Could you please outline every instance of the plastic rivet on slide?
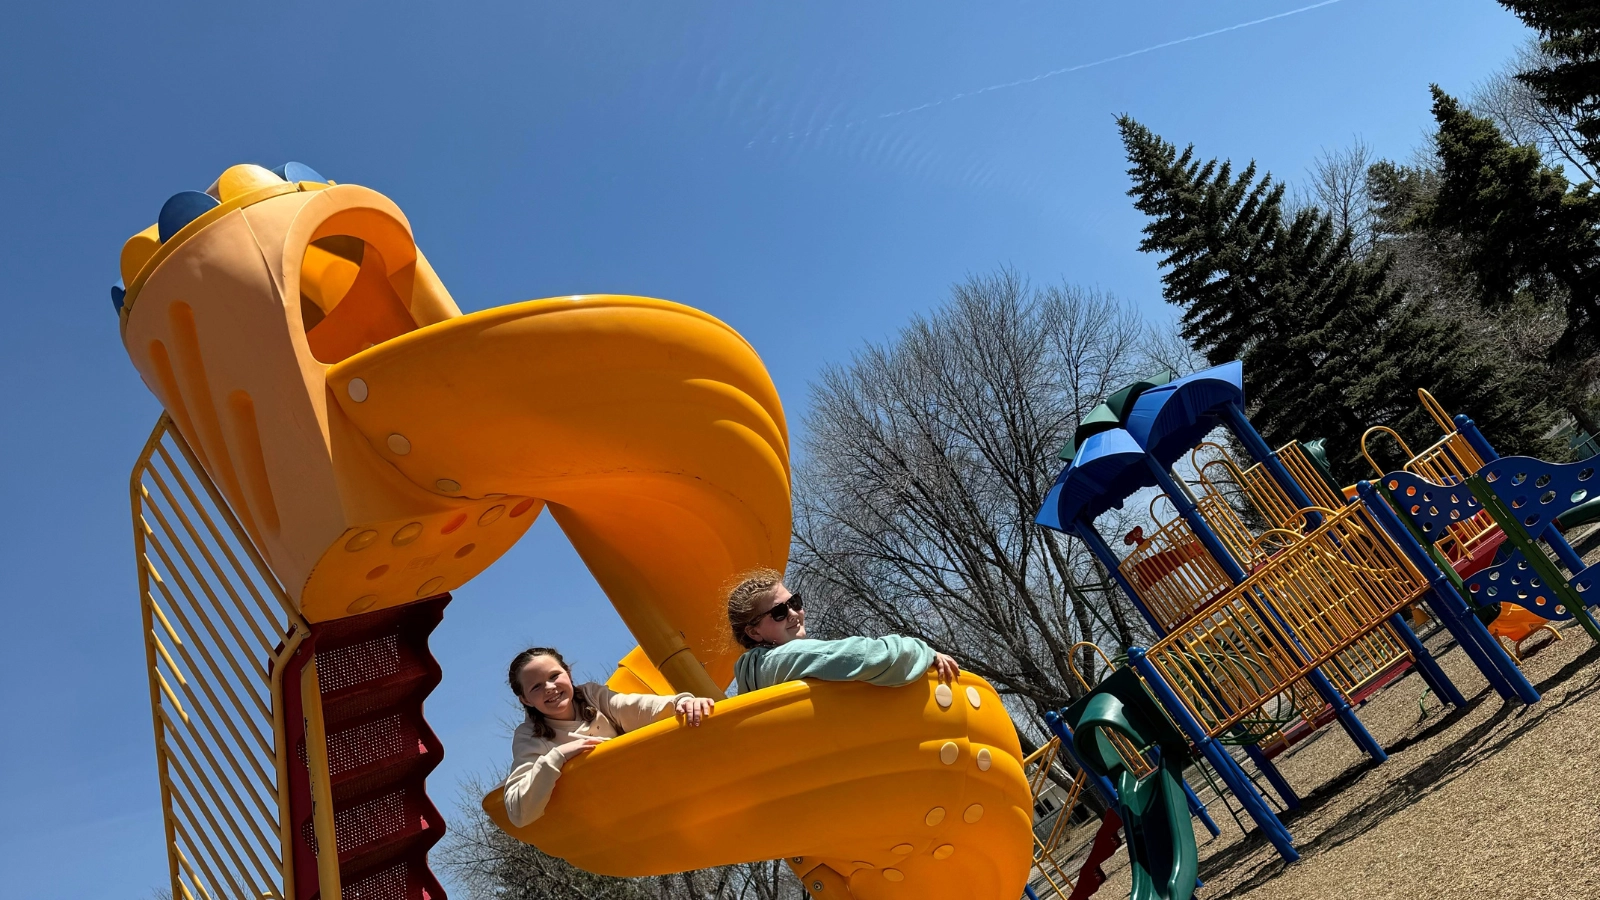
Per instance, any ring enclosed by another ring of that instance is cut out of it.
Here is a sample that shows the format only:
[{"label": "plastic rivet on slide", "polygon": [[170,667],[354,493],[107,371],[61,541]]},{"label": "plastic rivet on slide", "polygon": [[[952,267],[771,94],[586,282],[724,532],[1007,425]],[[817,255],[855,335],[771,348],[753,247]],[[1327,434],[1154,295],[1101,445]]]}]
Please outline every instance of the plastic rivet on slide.
[{"label": "plastic rivet on slide", "polygon": [[420,586],[416,592],[416,596],[421,597],[425,597],[437,593],[444,581],[443,577],[437,576],[429,579]]},{"label": "plastic rivet on slide", "polygon": [[897,869],[889,868],[883,871],[883,877],[890,882],[899,882],[904,880],[904,874]]},{"label": "plastic rivet on slide", "polygon": [[821,881],[817,881],[812,883],[812,890],[815,892],[821,892],[824,887],[823,883]]},{"label": "plastic rivet on slide", "polygon": [[984,810],[981,804],[972,804],[963,812],[963,820],[968,823],[975,823],[980,820],[983,814]]},{"label": "plastic rivet on slide", "polygon": [[935,849],[932,855],[937,860],[943,860],[949,858],[955,851],[954,845],[946,844]]},{"label": "plastic rivet on slide", "polygon": [[985,771],[989,770],[992,764],[992,756],[989,749],[985,748],[979,750],[976,756],[977,766],[981,771]]},{"label": "plastic rivet on slide", "polygon": [[903,843],[893,847],[891,850],[892,853],[899,856],[903,856],[911,854],[914,850],[914,846],[909,843]]},{"label": "plastic rivet on slide", "polygon": [[388,437],[386,442],[389,449],[397,455],[407,455],[411,450],[411,445],[408,439],[403,435],[396,433],[391,433]]},{"label": "plastic rivet on slide", "polygon": [[480,516],[478,520],[478,526],[487,526],[498,520],[502,516],[505,511],[505,505],[496,505],[484,511]]},{"label": "plastic rivet on slide", "polygon": [[943,709],[947,709],[953,704],[953,694],[950,688],[947,684],[939,684],[935,690],[935,698],[938,705]]},{"label": "plastic rivet on slide", "polygon": [[941,747],[939,753],[941,762],[946,765],[951,765],[955,763],[959,756],[959,746],[953,742],[946,742]]},{"label": "plastic rivet on slide", "polygon": [[348,612],[355,613],[363,612],[369,609],[376,604],[379,598],[374,594],[369,594],[361,597],[351,603],[347,609]]},{"label": "plastic rivet on slide", "polygon": [[452,479],[444,478],[436,480],[436,487],[440,492],[447,493],[455,493],[460,491],[461,487],[460,483]]},{"label": "plastic rivet on slide", "polygon": [[419,522],[411,522],[401,527],[392,537],[391,542],[396,546],[404,546],[414,541],[423,532],[423,525]]},{"label": "plastic rivet on slide", "polygon": [[798,864],[802,863],[804,858],[799,856],[791,857],[791,862],[798,865]]},{"label": "plastic rivet on slide", "polygon": [[350,538],[345,545],[345,549],[350,552],[356,552],[364,549],[374,543],[378,536],[378,532],[374,530],[363,530]]},{"label": "plastic rivet on slide", "polygon": [[369,391],[367,383],[362,378],[354,378],[347,384],[347,393],[351,400],[358,403],[363,402],[369,397]]},{"label": "plastic rivet on slide", "polygon": [[935,826],[941,823],[945,816],[945,810],[941,807],[933,807],[927,814],[925,818],[925,823],[929,826]]},{"label": "plastic rivet on slide", "polygon": [[970,686],[966,688],[966,694],[969,704],[975,709],[980,708],[981,702],[981,696],[979,692],[975,687]]}]

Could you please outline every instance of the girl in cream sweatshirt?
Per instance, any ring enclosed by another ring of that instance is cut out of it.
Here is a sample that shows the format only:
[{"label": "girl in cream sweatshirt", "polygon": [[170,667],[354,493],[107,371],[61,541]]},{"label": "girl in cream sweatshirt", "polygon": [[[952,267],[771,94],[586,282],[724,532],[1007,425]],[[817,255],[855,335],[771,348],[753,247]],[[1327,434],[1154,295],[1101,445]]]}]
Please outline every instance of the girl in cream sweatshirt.
[{"label": "girl in cream sweatshirt", "polygon": [[530,648],[515,656],[509,668],[509,685],[526,709],[527,719],[517,727],[513,737],[514,768],[503,784],[504,803],[511,822],[521,828],[541,817],[565,762],[611,738],[676,714],[695,727],[714,710],[714,701],[684,693],[673,696],[617,693],[598,683],[571,684],[570,669],[559,652],[551,648]]}]

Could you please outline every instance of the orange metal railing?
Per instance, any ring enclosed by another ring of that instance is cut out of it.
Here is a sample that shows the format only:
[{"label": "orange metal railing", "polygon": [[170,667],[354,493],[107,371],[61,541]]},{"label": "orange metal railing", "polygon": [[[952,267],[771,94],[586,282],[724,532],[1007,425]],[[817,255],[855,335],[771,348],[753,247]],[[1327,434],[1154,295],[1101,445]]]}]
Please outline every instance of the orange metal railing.
[{"label": "orange metal railing", "polygon": [[1163,628],[1169,630],[1230,588],[1233,582],[1207,551],[1183,519],[1175,517],[1146,538],[1122,562],[1119,569]]}]

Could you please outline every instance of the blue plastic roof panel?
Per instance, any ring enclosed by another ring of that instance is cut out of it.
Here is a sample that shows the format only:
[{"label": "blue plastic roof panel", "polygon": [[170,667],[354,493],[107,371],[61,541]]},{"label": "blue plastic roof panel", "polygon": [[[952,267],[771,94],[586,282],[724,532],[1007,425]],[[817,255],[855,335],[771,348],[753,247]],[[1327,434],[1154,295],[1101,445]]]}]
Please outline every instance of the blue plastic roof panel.
[{"label": "blue plastic roof panel", "polygon": [[1151,388],[1140,395],[1128,417],[1127,430],[1136,442],[1150,452],[1163,467],[1169,467],[1223,421],[1221,407],[1230,402],[1244,405],[1242,363],[1234,361],[1177,379],[1166,385]]},{"label": "blue plastic roof panel", "polygon": [[1071,532],[1080,516],[1092,520],[1106,510],[1120,507],[1127,497],[1142,488],[1156,484],[1154,477],[1148,467],[1143,450],[1126,429],[1114,429],[1090,435],[1079,449],[1073,461],[1063,468],[1035,519],[1036,523],[1061,531]]}]

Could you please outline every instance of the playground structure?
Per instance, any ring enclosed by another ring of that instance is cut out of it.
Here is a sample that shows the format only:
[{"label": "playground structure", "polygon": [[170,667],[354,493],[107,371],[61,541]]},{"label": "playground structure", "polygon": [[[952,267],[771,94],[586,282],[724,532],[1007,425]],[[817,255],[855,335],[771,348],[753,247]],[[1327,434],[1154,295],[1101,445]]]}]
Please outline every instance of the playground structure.
[{"label": "playground structure", "polygon": [[[1426,603],[1502,697],[1533,703],[1538,695],[1434,560],[1372,484],[1359,485],[1350,503],[1302,444],[1270,450],[1246,419],[1240,364],[1232,363],[1177,379],[1148,379],[1112,396],[1098,416],[1089,416],[1062,455],[1067,462],[1038,515],[1038,523],[1080,537],[1128,595],[1159,639],[1149,648],[1130,650],[1130,666],[1195,748],[1212,766],[1285,860],[1297,859],[1292,838],[1224,745],[1239,745],[1290,809],[1300,800],[1271,762],[1272,755],[1336,720],[1360,749],[1380,763],[1386,756],[1353,711],[1367,695],[1413,667],[1441,700],[1458,705],[1464,701],[1399,614],[1414,603]],[[1135,533],[1133,551],[1120,560],[1094,527],[1095,518],[1147,487],[1158,488],[1178,514],[1148,537]],[[1207,447],[1211,461],[1197,461],[1199,497],[1169,471],[1173,464],[1222,425],[1253,458],[1249,467],[1236,464],[1220,446]],[[1261,535],[1250,532],[1235,502],[1266,524]]]},{"label": "playground structure", "polygon": [[[415,243],[408,220],[386,196],[290,165],[230,167],[206,190],[174,194],[153,224],[125,244],[114,300],[129,357],[165,410],[132,473],[132,507],[167,855],[174,898],[444,898],[425,858],[445,827],[424,786],[444,751],[421,712],[441,673],[426,644],[455,591],[502,556],[548,508],[639,643],[607,683],[616,690],[723,696],[738,651],[726,639],[720,588],[730,574],[756,566],[784,567],[790,536],[788,437],[779,398],[755,350],[724,323],[683,305],[641,297],[585,296],[529,301],[463,315]],[[496,789],[483,805],[510,832],[595,873],[641,875],[785,857],[815,897],[1018,897],[1029,866],[1030,795],[1017,736],[997,694],[967,672],[949,689],[930,680],[891,690],[852,683],[790,683],[723,701],[699,729],[665,721],[623,736],[568,764],[542,820],[511,830]]]}]

